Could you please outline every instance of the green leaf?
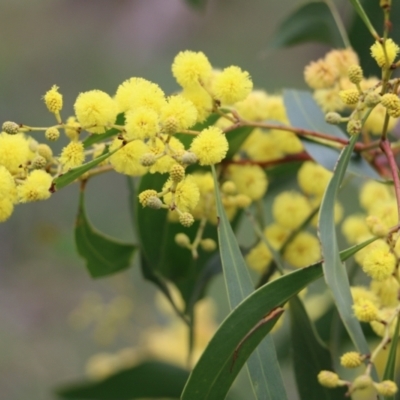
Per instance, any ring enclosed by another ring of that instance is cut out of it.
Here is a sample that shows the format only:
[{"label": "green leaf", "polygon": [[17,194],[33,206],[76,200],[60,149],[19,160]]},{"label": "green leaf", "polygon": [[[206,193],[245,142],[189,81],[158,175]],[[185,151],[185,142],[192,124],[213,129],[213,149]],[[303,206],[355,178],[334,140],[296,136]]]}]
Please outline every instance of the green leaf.
[{"label": "green leaf", "polygon": [[96,166],[116,152],[119,149],[116,149],[111,152],[107,150],[105,153],[91,161],[78,167],[70,169],[69,171],[59,176],[53,180],[51,191],[55,192],[56,191],[64,187],[73,182],[85,173],[89,171]]},{"label": "green leaf", "polygon": [[[388,380],[395,381],[396,376],[395,375],[396,359],[398,344],[398,339],[400,328],[400,318],[397,318],[396,328],[393,336],[391,340],[391,344],[389,353],[382,381],[383,380]],[[386,400],[395,400],[395,396],[387,396],[383,398]]]},{"label": "green leaf", "polygon": [[347,271],[340,257],[335,228],[334,217],[334,209],[335,203],[339,189],[349,163],[354,146],[357,140],[357,136],[353,136],[350,141],[349,145],[344,148],[337,163],[334,173],[327,187],[320,207],[319,220],[319,233],[324,260],[323,266],[325,279],[328,286],[332,292],[339,313],[345,327],[354,345],[361,354],[369,354],[369,348],[360,324],[353,314],[352,307],[353,303]]},{"label": "green leaf", "polygon": [[186,0],[187,3],[194,8],[203,9],[204,9],[207,3],[207,0]]},{"label": "green leaf", "polygon": [[227,160],[232,159],[235,154],[236,154],[243,143],[254,129],[253,127],[240,127],[228,132],[226,135],[229,145],[229,149],[226,158]]},{"label": "green leaf", "polygon": [[291,321],[291,343],[293,351],[293,361],[297,385],[301,399],[306,400],[314,398],[319,399],[336,400],[340,400],[344,399],[346,390],[342,388],[333,389],[324,387],[320,385],[317,379],[318,373],[322,370],[333,370],[333,365],[330,353],[326,346],[321,341],[312,323],[309,318],[301,300],[296,295],[289,300],[289,309]]},{"label": "green leaf", "polygon": [[[143,208],[136,197],[133,206],[135,210],[134,213],[136,220],[135,225],[137,229],[142,253],[146,262],[143,270],[146,274],[144,277],[151,280],[160,287],[156,280],[149,278],[155,276],[172,281],[177,287],[181,293],[187,308],[189,304],[193,304],[193,290],[206,264],[213,254],[199,249],[199,257],[194,261],[190,250],[179,247],[174,240],[176,234],[182,232],[188,235],[192,241],[195,236],[199,225],[198,221],[189,228],[184,228],[181,224],[168,221],[166,210],[156,210],[148,208]],[[138,193],[151,188],[160,192],[163,185],[167,179],[167,175],[155,174],[146,174],[142,178],[139,184]],[[207,224],[203,237],[207,238],[211,238],[217,241],[217,234],[215,226]],[[185,312],[190,310],[186,309]]]},{"label": "green leaf", "polygon": [[57,395],[63,399],[90,400],[120,400],[164,398],[179,398],[188,376],[189,372],[176,366],[160,362],[148,361],[134,367],[119,372],[103,380],[94,382],[87,382],[67,386],[56,391]]},{"label": "green leaf", "polygon": [[[212,167],[215,185],[215,194],[217,210],[217,214],[219,218],[218,231],[218,239],[221,259],[228,296],[231,309],[234,309],[242,301],[254,291],[254,286],[250,277],[248,270],[238,245],[237,240],[226,215],[221,199],[218,186],[218,182],[214,167]],[[286,394],[281,375],[274,344],[271,336],[267,336],[255,353],[251,356],[247,365],[252,386],[257,399],[286,399]],[[229,380],[223,379],[225,386],[221,381],[217,386],[221,385],[221,390],[228,390],[233,381],[232,376]],[[267,324],[271,330],[274,324]],[[266,332],[259,340],[259,341],[265,336]],[[221,393],[220,388],[216,392]],[[263,331],[268,328],[264,326]],[[268,363],[263,362],[268,359]]]},{"label": "green leaf", "polygon": [[[239,345],[250,331],[272,310],[283,305],[293,296],[312,282],[323,276],[322,263],[318,262],[309,267],[289,273],[269,283],[255,291],[234,308],[222,323],[205,350],[192,372],[187,382],[181,400],[208,400],[213,399],[218,400],[223,399],[241,368],[262,339],[257,332],[249,337],[247,339],[237,352],[237,358],[232,368],[233,356]],[[350,257],[374,240],[374,238],[340,252],[340,256],[343,261]],[[266,335],[271,326],[262,327],[262,334]],[[268,383],[272,385],[276,382],[272,381]]]},{"label": "green leaf", "polygon": [[[314,100],[309,92],[294,90],[285,90],[283,95],[286,110],[291,126],[304,129],[315,131],[333,136],[342,139],[348,140],[348,137],[338,126],[329,124],[325,122],[324,114]],[[304,147],[308,154],[319,164],[331,171],[334,170],[340,151],[336,149],[308,140],[304,140],[300,135]],[[368,163],[363,157],[357,154],[353,154],[349,161],[348,171],[352,173],[377,180],[382,180],[379,175]]]},{"label": "green leaf", "polygon": [[339,48],[344,47],[344,43],[330,9],[326,3],[321,1],[312,1],[300,6],[297,10],[293,11],[280,25],[278,29],[271,38],[269,45],[270,48],[279,48],[292,46],[311,41],[323,43]]},{"label": "green leaf", "polygon": [[86,261],[86,266],[92,278],[104,277],[128,268],[131,264],[131,259],[133,254],[136,249],[135,245],[125,244],[105,236],[94,229],[87,218],[84,203],[84,191],[82,190],[80,194],[79,206],[75,229],[75,241],[78,252]]}]

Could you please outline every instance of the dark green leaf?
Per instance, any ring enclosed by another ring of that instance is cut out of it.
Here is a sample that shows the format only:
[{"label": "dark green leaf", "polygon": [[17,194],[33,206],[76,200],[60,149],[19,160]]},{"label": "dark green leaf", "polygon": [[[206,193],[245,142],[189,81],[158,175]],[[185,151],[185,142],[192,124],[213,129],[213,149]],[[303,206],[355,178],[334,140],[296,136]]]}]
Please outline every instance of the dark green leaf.
[{"label": "dark green leaf", "polygon": [[80,194],[80,199],[78,212],[75,229],[75,241],[78,252],[85,260],[87,269],[92,277],[96,278],[110,275],[125,269],[129,267],[131,263],[131,259],[136,247],[129,244],[125,244],[105,236],[94,229],[87,218],[84,203],[84,191],[82,190]]},{"label": "dark green leaf", "polygon": [[[239,304],[222,323],[218,330],[211,340],[191,374],[183,392],[182,400],[208,400],[213,399],[218,400],[223,399],[241,368],[262,339],[258,334],[250,335],[237,352],[237,358],[232,368],[233,356],[239,345],[250,330],[266,316],[272,310],[285,304],[290,298],[312,282],[323,275],[321,261],[311,266],[288,274],[263,286],[254,292]],[[358,245],[350,247],[340,253],[341,260],[344,261],[373,241],[369,240]],[[260,328],[265,336],[271,326]]]},{"label": "dark green leaf", "polygon": [[318,373],[322,370],[333,370],[333,365],[330,353],[326,347],[321,341],[311,321],[310,321],[306,311],[301,301],[296,295],[289,300],[289,309],[291,320],[291,343],[293,350],[293,361],[297,385],[301,400],[307,400],[312,399],[343,400],[345,397],[346,389],[342,388],[333,389],[324,387],[320,385],[317,379]]},{"label": "dark green leaf", "polygon": [[[254,291],[254,287],[246,265],[237,242],[236,238],[224,209],[219,191],[217,178],[214,167],[212,167],[215,185],[215,196],[217,208],[217,214],[219,218],[218,231],[218,240],[225,281],[228,293],[228,299],[232,310],[242,301]],[[286,395],[273,340],[271,336],[267,336],[256,351],[250,358],[247,365],[253,390],[257,399],[285,399]],[[221,388],[216,391],[222,394],[224,390],[228,390],[234,379],[223,380],[225,384],[220,381]],[[274,323],[268,324],[270,330]],[[269,359],[267,365],[263,360]],[[259,341],[266,335],[267,331],[264,334]],[[264,326],[263,331],[268,328]],[[259,337],[258,334],[254,337]]]},{"label": "dark green leaf", "polygon": [[187,3],[191,6],[195,8],[204,9],[207,3],[207,0],[186,0]]},{"label": "dark green leaf", "polygon": [[58,396],[64,399],[89,400],[129,400],[134,399],[175,398],[179,398],[189,373],[185,370],[178,367],[160,362],[152,362],[148,361],[134,367],[119,372],[103,380],[94,382],[87,382],[68,386],[57,390]]},{"label": "dark green leaf", "polygon": [[[325,122],[324,114],[316,103],[309,92],[293,90],[284,90],[284,99],[286,110],[291,126],[298,128],[306,129],[326,134],[342,139],[348,139],[348,137],[338,126],[329,124]],[[321,144],[300,138],[306,151],[318,164],[322,165],[329,170],[333,171],[340,153],[338,149],[331,148]],[[355,174],[368,177],[377,180],[381,180],[379,174],[370,166],[366,160],[359,155],[355,154],[351,156],[349,163],[348,171]]]},{"label": "dark green leaf", "polygon": [[255,128],[249,127],[240,127],[228,132],[226,135],[228,140],[229,145],[229,149],[227,154],[226,159],[232,159],[232,158],[238,151],[240,147],[244,142],[253,130]]},{"label": "dark green leaf", "polygon": [[334,47],[343,48],[344,44],[335,21],[329,8],[325,2],[317,1],[312,1],[301,6],[293,12],[282,22],[270,41],[269,47],[274,48],[278,48],[287,47],[311,41],[324,43]]},{"label": "dark green leaf", "polygon": [[[396,375],[395,377],[396,358],[398,346],[398,339],[400,328],[400,318],[397,318],[396,328],[391,341],[390,350],[382,380],[388,380],[395,381]],[[395,396],[387,396],[383,398],[386,400],[395,400]]]},{"label": "dark green leaf", "polygon": [[[349,35],[352,46],[359,56],[361,65],[364,71],[365,76],[368,77],[372,75],[380,76],[381,72],[376,62],[371,56],[370,51],[370,47],[374,42],[374,40],[368,29],[358,13],[355,12],[350,24]],[[378,1],[363,0],[361,3],[372,25],[377,29],[379,34],[382,35],[383,31],[383,12]],[[391,5],[391,11],[390,13],[392,22],[398,21],[400,17],[400,2],[394,0]],[[394,23],[391,27],[389,36],[397,43],[400,43],[400,27],[398,23]]]}]

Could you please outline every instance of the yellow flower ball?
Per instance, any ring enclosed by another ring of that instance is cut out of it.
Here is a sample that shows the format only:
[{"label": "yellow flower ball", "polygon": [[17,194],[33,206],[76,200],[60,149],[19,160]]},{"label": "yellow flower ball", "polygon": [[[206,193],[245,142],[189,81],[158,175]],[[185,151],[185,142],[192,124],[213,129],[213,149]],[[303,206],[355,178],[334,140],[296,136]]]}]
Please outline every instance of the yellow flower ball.
[{"label": "yellow flower ball", "polygon": [[212,99],[210,95],[203,87],[199,86],[192,86],[188,88],[185,88],[182,94],[182,96],[193,103],[197,111],[197,118],[196,122],[204,122],[211,113],[213,105]]},{"label": "yellow flower ball", "polygon": [[64,127],[65,133],[68,138],[72,141],[78,141],[79,139],[79,134],[81,130],[81,125],[77,122],[75,117],[73,116],[72,116],[67,118],[66,124]]},{"label": "yellow flower ball", "polygon": [[[364,124],[364,128],[369,131],[373,135],[381,135],[383,128],[387,110],[382,104],[377,104],[369,115],[367,119]],[[397,119],[390,116],[387,130],[391,132],[397,123]]]},{"label": "yellow flower ball", "polygon": [[320,59],[321,60],[313,61],[305,67],[304,74],[304,78],[309,87],[313,89],[324,89],[332,87],[338,78],[338,73],[337,69],[328,63],[324,60]]},{"label": "yellow flower ball", "polygon": [[[173,201],[176,207],[182,212],[186,212],[191,210],[195,208],[198,202],[200,197],[200,193],[195,181],[191,175],[187,175],[184,180],[183,180],[177,184],[175,189],[174,200],[173,199],[173,195],[170,191],[163,197],[165,204],[171,206]],[[163,191],[171,187],[173,183],[169,178],[163,187]]]},{"label": "yellow flower ball", "polygon": [[17,190],[15,182],[13,177],[9,171],[3,166],[0,165],[0,199],[6,199],[12,202],[13,203],[15,203],[17,199]]},{"label": "yellow flower ball", "polygon": [[264,130],[257,128],[252,132],[241,146],[241,150],[245,151],[248,157],[255,161],[268,161],[275,160],[281,158],[284,154],[280,146],[278,136]]},{"label": "yellow flower ball", "polygon": [[279,250],[289,236],[291,231],[288,229],[278,224],[274,223],[273,223],[269,225],[264,229],[264,235],[270,244],[274,249]]},{"label": "yellow flower ball", "polygon": [[378,297],[381,304],[385,307],[393,307],[397,306],[398,302],[398,297],[400,289],[399,283],[394,276],[390,276],[390,277],[382,281],[372,280],[370,284],[371,291]]},{"label": "yellow flower ball", "polygon": [[195,137],[191,144],[190,151],[194,153],[197,157],[200,165],[213,165],[218,163],[222,161],[225,157],[227,153],[229,146],[228,142],[225,135],[222,130],[212,125],[211,127],[204,129],[199,135]]},{"label": "yellow flower ball", "polygon": [[322,386],[330,388],[334,388],[338,386],[340,382],[339,376],[335,373],[331,371],[323,370],[321,371],[320,371],[317,377],[319,382]]},{"label": "yellow flower ball", "polygon": [[181,51],[175,58],[172,65],[172,74],[180,85],[185,88],[192,86],[196,86],[207,81],[211,77],[212,67],[204,53],[200,52],[186,51]]},{"label": "yellow flower ball", "polygon": [[385,380],[383,381],[378,383],[374,383],[375,388],[379,394],[387,397],[391,397],[395,395],[398,391],[398,388],[396,383],[390,380]]},{"label": "yellow flower ball", "polygon": [[260,166],[256,165],[232,165],[227,168],[227,172],[228,178],[234,182],[237,188],[238,194],[243,194],[249,196],[253,200],[258,200],[262,198],[266,192],[268,186],[268,182],[267,177],[264,170]]},{"label": "yellow flower ball", "polygon": [[123,145],[122,141],[117,138],[115,138],[110,147],[109,150],[112,151],[119,148],[119,150],[112,154],[109,159],[111,164],[117,172],[128,175],[133,176],[140,176],[144,174],[148,171],[148,168],[141,165],[140,160],[143,155],[149,151],[148,147],[143,141],[139,140],[135,140]]},{"label": "yellow flower ball", "polygon": [[341,76],[347,76],[349,67],[355,65],[359,63],[358,57],[354,50],[350,48],[346,48],[348,49],[332,50],[326,54],[324,59],[326,63],[330,65],[338,71]]},{"label": "yellow flower ball", "polygon": [[303,192],[308,195],[313,195],[320,196],[324,193],[325,189],[329,182],[332,176],[332,172],[327,170],[322,166],[314,162],[310,161],[305,161],[302,165],[298,172],[297,177],[299,185]]},{"label": "yellow flower ball", "polygon": [[247,71],[242,71],[238,66],[231,66],[225,69],[214,79],[212,90],[216,98],[224,104],[232,104],[244,100],[250,93],[253,87],[253,83],[249,74]]},{"label": "yellow flower ball", "polygon": [[186,98],[181,95],[174,95],[176,96],[171,96],[167,99],[167,103],[161,108],[160,113],[160,121],[162,125],[172,124],[175,130],[172,132],[168,129],[169,133],[173,133],[190,128],[196,123],[197,117],[197,110],[191,101],[187,100]]},{"label": "yellow flower ball", "polygon": [[59,87],[55,85],[53,85],[51,89],[52,90],[47,91],[45,95],[44,96],[44,101],[49,111],[53,113],[57,113],[60,112],[63,106],[63,97],[58,91]]},{"label": "yellow flower ball", "polygon": [[[177,157],[184,152],[184,146],[182,142],[175,137],[171,137],[167,147],[161,139],[157,138],[148,142],[149,148],[150,153],[154,154],[157,158],[156,162],[150,167],[150,173],[165,173],[169,172],[171,167],[177,162],[173,157]],[[165,154],[162,157],[158,158],[161,154]]]},{"label": "yellow flower ball", "polygon": [[14,208],[14,203],[9,198],[5,197],[6,198],[0,198],[0,222],[4,222],[5,221],[12,215]]},{"label": "yellow flower ball", "polygon": [[369,230],[365,220],[366,219],[364,215],[350,215],[343,221],[342,228],[342,232],[346,239],[350,244],[356,244],[360,238],[364,237],[369,234]]},{"label": "yellow flower ball", "polygon": [[383,245],[378,248],[375,248],[366,253],[363,260],[362,267],[363,271],[373,279],[377,281],[383,281],[387,279],[391,276],[394,271],[396,264],[396,258],[390,250],[389,245]]},{"label": "yellow flower ball", "polygon": [[82,142],[74,141],[69,143],[66,147],[64,147],[61,153],[59,160],[63,167],[63,171],[67,171],[68,169],[77,167],[83,164],[85,158],[84,151],[84,147]]},{"label": "yellow flower ball", "polygon": [[[395,61],[396,57],[400,50],[399,46],[390,38],[385,41],[384,45],[386,50],[387,60],[386,59],[383,47],[383,45],[377,41],[370,47],[372,57],[375,59],[379,67],[383,68],[384,67],[388,67]],[[388,65],[385,64],[388,63]]]},{"label": "yellow flower ball", "polygon": [[165,103],[165,94],[158,85],[145,79],[134,77],[123,82],[117,89],[115,96],[115,100],[118,106],[118,112],[125,112],[129,110],[134,110],[139,107],[145,107],[153,109],[155,112],[159,113],[162,107]]},{"label": "yellow flower ball", "polygon": [[352,351],[353,352],[347,352],[342,355],[340,361],[341,365],[345,367],[346,368],[355,368],[361,365],[363,361],[363,357],[360,353]]},{"label": "yellow flower ball", "polygon": [[92,90],[86,92],[80,93],[75,102],[74,107],[76,117],[83,129],[87,130],[89,132],[98,134],[100,133],[104,133],[108,127],[115,123],[118,112],[117,103],[106,93],[99,90]]},{"label": "yellow flower ball", "polygon": [[365,298],[364,299],[360,299],[354,304],[353,305],[353,309],[355,317],[360,321],[365,322],[370,322],[375,321],[378,317],[378,309],[376,305],[371,301]]},{"label": "yellow flower ball", "polygon": [[19,201],[22,203],[48,199],[51,194],[50,190],[52,183],[52,176],[46,172],[42,170],[35,170],[30,173],[26,179],[22,184],[18,186],[18,193]]},{"label": "yellow flower ball", "polygon": [[316,102],[321,108],[325,113],[330,112],[339,112],[344,110],[346,106],[342,101],[339,95],[339,91],[340,91],[338,87],[334,86],[334,87],[326,89],[318,89],[313,93],[313,97]]},{"label": "yellow flower ball", "polygon": [[275,130],[270,130],[270,135],[274,141],[276,145],[278,151],[280,151],[284,154],[296,154],[304,150],[303,144],[299,138],[293,132],[281,130],[277,130],[273,129]]},{"label": "yellow flower ball", "polygon": [[235,107],[241,117],[246,120],[253,121],[262,121],[270,118],[270,104],[269,97],[265,91],[259,90],[254,90],[243,100],[235,104]]},{"label": "yellow flower ball", "polygon": [[288,245],[285,250],[283,256],[285,260],[295,268],[301,268],[306,267],[318,261],[321,257],[321,251],[319,242],[317,238],[313,235],[307,232],[300,232]]},{"label": "yellow flower ball", "polygon": [[371,206],[369,210],[369,214],[377,218],[382,226],[382,230],[387,230],[397,224],[398,218],[397,204],[395,198],[390,200],[382,201],[377,202]]},{"label": "yellow flower ball", "polygon": [[4,132],[0,134],[0,165],[1,165],[8,169],[11,174],[17,174],[26,163],[32,159],[34,155],[29,148],[29,143],[23,134],[9,135]]},{"label": "yellow flower ball", "polygon": [[361,189],[359,196],[360,201],[361,205],[364,209],[369,210],[378,202],[391,200],[393,198],[391,188],[387,185],[371,180],[364,184]]},{"label": "yellow flower ball", "polygon": [[154,137],[159,131],[159,120],[158,115],[153,109],[146,107],[140,107],[128,112],[125,115],[125,127],[126,133],[125,137],[129,140],[136,139],[146,139]]},{"label": "yellow flower ball", "polygon": [[252,248],[245,258],[248,267],[254,270],[259,273],[264,273],[266,268],[272,260],[272,255],[267,246],[262,242],[261,242]]}]

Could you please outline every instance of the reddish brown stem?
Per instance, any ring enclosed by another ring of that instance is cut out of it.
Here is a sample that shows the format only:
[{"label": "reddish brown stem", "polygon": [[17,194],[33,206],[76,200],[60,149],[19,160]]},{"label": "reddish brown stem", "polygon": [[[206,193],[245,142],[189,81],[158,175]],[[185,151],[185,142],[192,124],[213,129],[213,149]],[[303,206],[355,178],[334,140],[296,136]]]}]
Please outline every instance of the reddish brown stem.
[{"label": "reddish brown stem", "polygon": [[303,161],[312,160],[309,154],[305,152],[301,152],[301,153],[290,155],[277,159],[265,161],[257,161],[248,159],[238,160],[229,160],[223,161],[224,164],[247,165],[257,165],[264,168],[296,161]]}]

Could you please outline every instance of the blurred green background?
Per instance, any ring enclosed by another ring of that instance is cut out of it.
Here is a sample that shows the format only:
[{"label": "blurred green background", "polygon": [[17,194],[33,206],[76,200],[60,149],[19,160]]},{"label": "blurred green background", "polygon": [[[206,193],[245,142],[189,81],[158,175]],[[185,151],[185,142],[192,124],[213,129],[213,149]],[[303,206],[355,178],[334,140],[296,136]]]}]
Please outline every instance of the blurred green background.
[{"label": "blurred green background", "polygon": [[[284,16],[303,1],[287,0],[210,0],[204,10],[195,10],[182,0],[86,0],[1,0],[0,8],[0,121],[9,120],[33,126],[51,125],[54,117],[46,110],[41,97],[53,84],[57,84],[64,97],[63,118],[71,115],[75,99],[79,92],[98,88],[113,95],[118,85],[129,77],[140,76],[158,83],[167,94],[178,88],[171,74],[170,67],[174,56],[182,50],[204,51],[215,68],[236,64],[250,72],[256,88],[263,88],[272,93],[284,87],[306,88],[301,79],[303,68],[311,58],[323,53],[327,48],[310,44],[271,53],[267,51],[268,39]],[[83,262],[76,254],[73,241],[73,229],[78,200],[78,187],[73,185],[54,195],[46,202],[18,206],[10,220],[0,226],[0,398],[10,400],[35,400],[52,399],[51,388],[83,376],[85,363],[88,357],[100,351],[110,351],[133,343],[141,328],[157,321],[152,304],[155,290],[151,284],[143,282],[137,268],[108,279],[92,281],[86,271]],[[122,338],[113,346],[104,348],[94,342],[89,331],[77,332],[68,324],[68,316],[89,290],[99,292],[106,303],[117,294],[126,294],[134,300],[134,312],[132,338]],[[133,233],[128,216],[127,193],[124,177],[115,173],[90,180],[87,192],[87,208],[90,219],[97,228],[119,239],[133,241]],[[225,314],[222,279],[217,279],[211,291],[217,293],[222,306],[220,318]],[[346,1],[341,10],[345,17],[351,10]],[[59,150],[66,140],[55,145]]]}]

